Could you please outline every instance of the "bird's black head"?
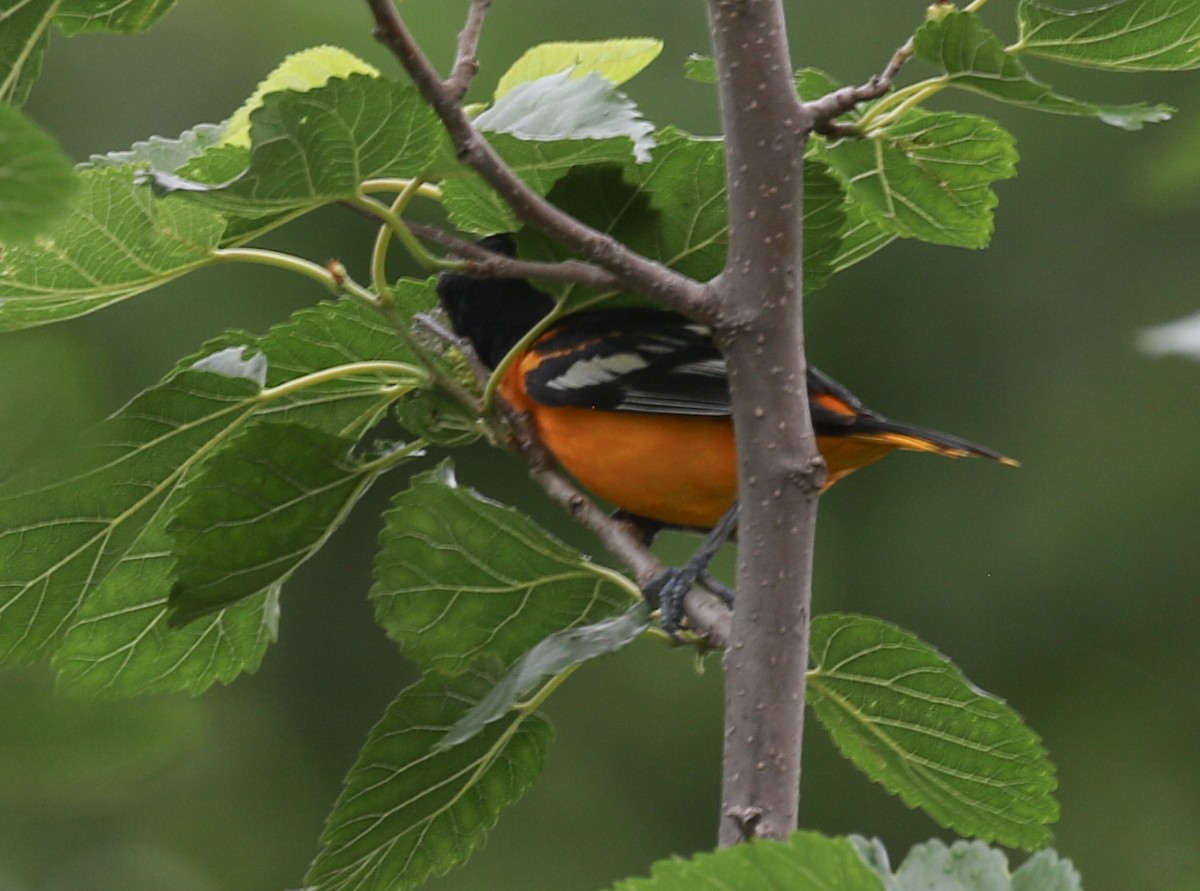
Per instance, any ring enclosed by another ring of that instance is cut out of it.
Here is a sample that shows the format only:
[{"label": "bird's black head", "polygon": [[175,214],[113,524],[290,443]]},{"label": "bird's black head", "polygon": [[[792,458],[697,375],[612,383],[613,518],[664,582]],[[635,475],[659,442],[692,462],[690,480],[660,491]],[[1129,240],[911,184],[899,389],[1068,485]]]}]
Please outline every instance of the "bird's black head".
[{"label": "bird's black head", "polygon": [[[535,288],[523,279],[480,278],[458,273],[442,273],[437,284],[439,299],[457,333],[470,341],[480,359],[490,368],[495,368],[516,343],[538,322],[550,312],[555,302],[551,296]],[[481,239],[477,244],[489,250],[516,257],[515,242],[510,234],[498,234]]]}]

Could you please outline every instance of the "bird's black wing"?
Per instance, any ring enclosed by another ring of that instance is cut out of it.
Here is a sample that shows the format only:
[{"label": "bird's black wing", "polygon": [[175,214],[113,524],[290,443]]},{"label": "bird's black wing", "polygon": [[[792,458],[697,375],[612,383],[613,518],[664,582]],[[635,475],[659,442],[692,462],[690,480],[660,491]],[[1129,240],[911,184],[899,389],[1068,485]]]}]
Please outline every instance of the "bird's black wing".
[{"label": "bird's black wing", "polygon": [[624,308],[581,313],[567,317],[532,347],[539,361],[526,372],[525,385],[529,397],[546,406],[574,406],[605,410],[674,415],[721,417],[731,414],[726,365],[707,328],[669,311]]}]

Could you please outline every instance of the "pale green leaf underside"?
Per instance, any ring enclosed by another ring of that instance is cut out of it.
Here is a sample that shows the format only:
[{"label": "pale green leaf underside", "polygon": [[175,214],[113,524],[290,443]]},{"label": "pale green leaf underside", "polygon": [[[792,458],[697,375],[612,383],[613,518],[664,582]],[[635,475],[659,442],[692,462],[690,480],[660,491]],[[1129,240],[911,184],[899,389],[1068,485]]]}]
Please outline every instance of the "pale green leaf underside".
[{"label": "pale green leaf underside", "polygon": [[959,840],[950,845],[938,840],[914,845],[899,868],[893,875],[884,846],[876,839],[869,840],[855,836],[850,839],[863,859],[875,869],[887,891],[1082,891],[1079,876],[1070,861],[1061,859],[1053,850],[1042,850],[1032,856],[1018,869],[1010,874],[1008,860],[1004,852],[976,841]]},{"label": "pale green leaf underside", "polygon": [[16,109],[0,103],[0,242],[26,241],[49,228],[69,211],[72,200],[78,189],[77,177],[71,165],[52,138]]},{"label": "pale green leaf underside", "polygon": [[614,886],[613,891],[765,891],[881,891],[884,887],[879,878],[860,858],[852,844],[846,838],[831,838],[810,832],[797,832],[784,842],[759,839],[708,853],[702,853],[689,860],[677,859],[660,861],[652,866],[652,877],[623,880]]},{"label": "pale green leaf underside", "polygon": [[1019,52],[1077,65],[1127,71],[1185,70],[1200,67],[1200,2],[1196,0],[1120,0],[1084,9],[1063,9],[1035,0],[1022,0],[1018,8],[1020,36],[1015,48]]},{"label": "pale green leaf underside", "polygon": [[482,657],[507,666],[548,635],[616,614],[627,606],[637,590],[617,574],[598,566],[555,539],[522,514],[455,485],[446,468],[415,477],[409,489],[397,494],[386,517],[371,595],[378,621],[422,669],[458,673]]},{"label": "pale green leaf underside", "polygon": [[1044,844],[1050,835],[1046,826],[1057,818],[1054,771],[1038,738],[1005,703],[971,686],[949,660],[908,633],[873,617],[829,615],[814,618],[812,634],[813,668],[810,677],[811,699],[816,715],[845,754],[868,775],[914,807],[919,807],[941,824],[961,833],[1028,849]]},{"label": "pale green leaf underside", "polygon": [[485,694],[493,679],[470,674],[447,678],[433,672],[402,692],[373,731],[350,774],[321,839],[322,850],[306,877],[304,886],[319,891],[405,891],[462,863],[478,847],[503,810],[525,792],[540,772],[551,733],[550,725],[537,714],[513,714],[493,724],[476,737],[452,749],[436,753],[433,748],[455,722]]},{"label": "pale green leaf underside", "polygon": [[518,85],[475,119],[476,126],[485,133],[505,133],[527,140],[547,141],[625,137],[632,141],[634,156],[645,161],[655,142],[651,136],[654,127],[643,119],[636,105],[608,81],[593,72],[579,78],[572,78],[568,71]]},{"label": "pale green leaf underside", "polygon": [[437,747],[438,751],[458,745],[480,733],[484,728],[513,710],[538,687],[580,664],[621,649],[636,639],[650,626],[649,606],[642,600],[622,614],[587,625],[570,628],[550,635],[528,651],[479,703],[460,718]]}]

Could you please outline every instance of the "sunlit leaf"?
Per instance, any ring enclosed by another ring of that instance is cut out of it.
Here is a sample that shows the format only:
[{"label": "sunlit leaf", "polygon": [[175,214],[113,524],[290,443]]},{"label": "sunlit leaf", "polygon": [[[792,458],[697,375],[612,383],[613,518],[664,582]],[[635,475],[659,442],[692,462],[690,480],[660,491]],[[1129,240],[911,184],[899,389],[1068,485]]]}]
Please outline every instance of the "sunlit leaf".
[{"label": "sunlit leaf", "polygon": [[494,94],[497,101],[516,86],[554,74],[569,71],[572,77],[583,77],[590,73],[598,74],[612,84],[618,85],[631,78],[653,61],[660,54],[663,44],[661,40],[650,38],[627,38],[599,41],[550,42],[537,45],[526,51],[501,77]]},{"label": "sunlit leaf", "polygon": [[1108,124],[1129,130],[1140,129],[1144,124],[1169,120],[1171,109],[1166,106],[1148,106],[1143,103],[1117,106],[1096,104],[1064,96],[1032,77],[1022,64],[973,13],[951,12],[923,25],[914,38],[914,49],[918,56],[945,69],[949,84],[1006,102],[1047,112],[1096,118]]},{"label": "sunlit leaf", "polygon": [[1020,37],[1013,51],[1078,65],[1128,71],[1185,70],[1200,66],[1200,0],[1120,0],[1082,9],[1063,9],[1035,0],[1021,0],[1018,9]]},{"label": "sunlit leaf", "polygon": [[404,653],[424,669],[460,673],[476,660],[486,657],[508,666],[549,634],[611,616],[626,608],[637,592],[631,583],[612,571],[596,565],[558,541],[520,513],[455,485],[447,467],[415,477],[410,488],[398,494],[387,513],[371,596],[379,623],[402,645]]},{"label": "sunlit leaf", "polygon": [[352,74],[363,74],[373,77],[379,77],[379,71],[373,66],[347,51],[336,46],[319,46],[290,54],[261,82],[248,100],[230,117],[222,135],[222,142],[245,147],[251,145],[250,122],[251,114],[262,106],[264,97],[270,93],[282,91],[301,92],[323,86],[332,78],[345,78]]},{"label": "sunlit leaf", "polygon": [[1057,819],[1054,769],[1037,737],[1004,702],[973,687],[949,660],[905,631],[875,618],[845,615],[816,616],[812,629],[811,701],[817,716],[839,747],[864,772],[913,807],[919,807],[939,823],[958,832],[1029,850],[1049,840],[1047,825]]},{"label": "sunlit leaf", "polygon": [[689,860],[675,859],[659,861],[653,865],[651,878],[626,879],[613,886],[613,891],[780,891],[884,891],[880,880],[860,858],[848,839],[827,837],[811,832],[797,832],[784,842],[759,839],[707,853],[702,853]]},{"label": "sunlit leaf", "polygon": [[70,210],[71,203],[78,190],[78,179],[70,163],[51,137],[20,112],[0,103],[0,242],[25,241],[47,230]]},{"label": "sunlit leaf", "polygon": [[521,797],[540,772],[551,733],[550,725],[537,714],[512,713],[461,745],[438,753],[434,748],[453,724],[488,691],[492,679],[470,673],[449,679],[434,672],[400,694],[372,733],[352,770],[321,838],[322,850],[305,879],[305,887],[321,891],[399,891],[414,888],[430,876],[443,874],[467,859],[497,820],[500,812]]}]

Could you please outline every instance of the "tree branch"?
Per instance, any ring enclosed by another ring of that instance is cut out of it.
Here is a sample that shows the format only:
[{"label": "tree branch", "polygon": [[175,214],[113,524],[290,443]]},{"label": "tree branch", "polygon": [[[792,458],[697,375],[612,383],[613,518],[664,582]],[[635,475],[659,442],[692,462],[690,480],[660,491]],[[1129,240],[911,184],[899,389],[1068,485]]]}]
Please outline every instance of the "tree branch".
[{"label": "tree branch", "polygon": [[390,49],[413,80],[419,91],[439,116],[456,149],[458,159],[474,170],[501,196],[520,219],[614,275],[624,290],[629,290],[704,322],[712,319],[716,303],[709,288],[631,250],[608,235],[582,223],[536,194],[500,157],[472,124],[457,96],[447,89],[403,22],[391,0],[366,0],[376,20],[375,36]]},{"label": "tree branch", "polygon": [[470,261],[464,272],[475,277],[528,278],[588,285],[600,291],[622,290],[622,282],[610,273],[591,264],[579,261],[548,262],[525,260],[490,251],[473,242],[452,235],[437,227],[423,224],[409,223],[409,229],[420,238],[439,245]]},{"label": "tree branch", "polygon": [[456,58],[444,87],[449,95],[461,102],[479,69],[479,64],[476,55],[484,20],[492,0],[472,0],[467,22],[459,35]]},{"label": "tree branch", "polygon": [[835,119],[852,110],[861,103],[879,98],[891,90],[895,79],[915,50],[911,37],[904,45],[897,49],[881,73],[873,76],[865,83],[859,86],[848,86],[829,93],[822,97],[804,104],[804,108],[813,116],[813,131],[834,139],[858,134],[852,125],[840,124]]},{"label": "tree branch", "polygon": [[796,100],[781,0],[706,0],[718,76],[729,205],[730,237],[726,266],[714,283],[721,305],[716,331],[729,368],[738,459],[740,516],[736,608],[724,660],[726,724],[720,843],[725,846],[751,837],[786,838],[797,826],[814,536],[818,493],[825,474],[808,413],[802,318],[802,177],[804,146],[817,114]]}]

